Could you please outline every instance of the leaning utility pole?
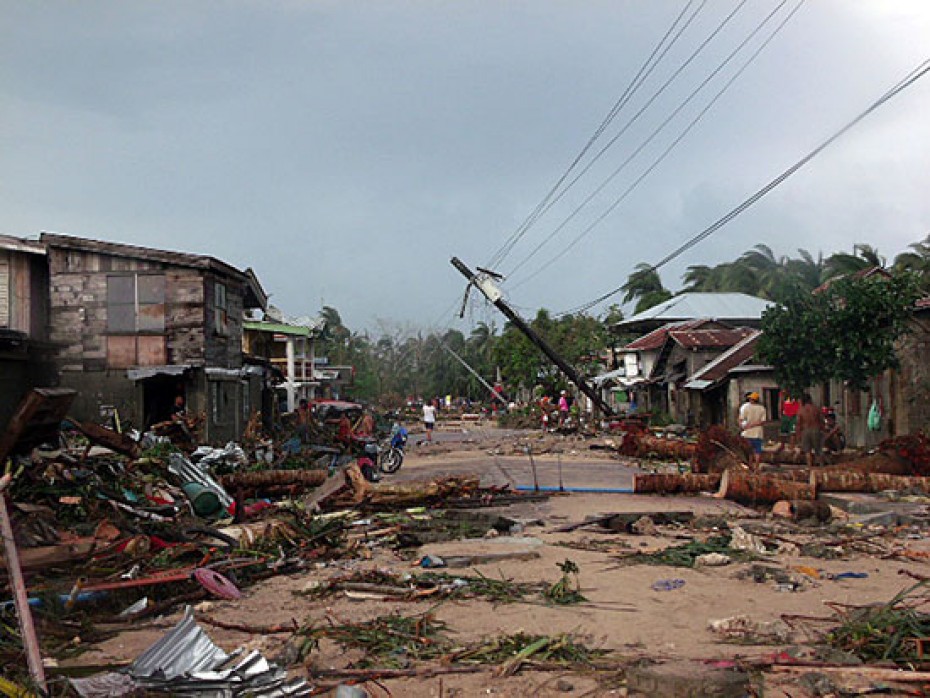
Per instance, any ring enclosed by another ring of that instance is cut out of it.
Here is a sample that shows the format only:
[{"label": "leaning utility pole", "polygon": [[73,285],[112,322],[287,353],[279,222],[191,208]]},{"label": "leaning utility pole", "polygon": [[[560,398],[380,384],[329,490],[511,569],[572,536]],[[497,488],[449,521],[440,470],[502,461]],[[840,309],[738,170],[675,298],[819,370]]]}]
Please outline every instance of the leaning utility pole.
[{"label": "leaning utility pole", "polygon": [[440,346],[456,359],[467,370],[490,392],[493,398],[497,399],[502,403],[506,405],[508,400],[496,390],[472,367],[458,354],[444,342],[440,342]]},{"label": "leaning utility pole", "polygon": [[606,415],[614,415],[613,410],[600,396],[576,371],[503,300],[503,294],[494,282],[490,274],[482,270],[480,274],[475,274],[463,262],[454,256],[451,260],[452,265],[469,280],[469,286],[473,285],[521,331],[557,366],[574,385],[591,400],[594,405]]}]

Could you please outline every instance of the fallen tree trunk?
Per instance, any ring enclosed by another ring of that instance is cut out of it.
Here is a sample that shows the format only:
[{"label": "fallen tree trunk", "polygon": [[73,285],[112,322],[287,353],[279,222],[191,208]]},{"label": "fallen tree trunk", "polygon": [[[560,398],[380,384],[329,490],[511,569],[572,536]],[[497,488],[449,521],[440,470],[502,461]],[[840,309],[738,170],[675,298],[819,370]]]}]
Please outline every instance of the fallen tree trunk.
[{"label": "fallen tree trunk", "polygon": [[893,475],[914,475],[914,469],[908,461],[892,453],[884,452],[879,452],[849,461],[824,467],[820,472],[830,472],[835,471],[873,473],[883,473]]},{"label": "fallen tree trunk", "polygon": [[221,484],[228,490],[234,490],[239,487],[250,488],[258,488],[266,486],[277,486],[300,485],[307,487],[317,487],[321,485],[327,480],[328,474],[326,470],[265,470],[267,471],[239,472],[224,475],[221,479]]},{"label": "fallen tree trunk", "polygon": [[631,432],[624,435],[619,451],[621,455],[642,458],[650,457],[679,460],[689,460],[694,457],[696,445],[691,442],[656,437],[649,434]]},{"label": "fallen tree trunk", "polygon": [[845,471],[813,471],[810,475],[810,482],[816,486],[818,491],[835,492],[850,492],[871,493],[889,490],[915,490],[925,493],[930,493],[930,477],[897,475],[892,474],[871,472]]},{"label": "fallen tree trunk", "polygon": [[707,492],[716,490],[720,486],[721,474],[702,474],[692,473],[688,474],[668,473],[643,473],[633,475],[633,493],[652,493],[669,494]]},{"label": "fallen tree trunk", "polygon": [[815,499],[815,487],[809,483],[797,482],[777,478],[767,475],[729,469],[723,473],[717,496],[746,505],[765,504],[770,505],[782,500],[805,500],[809,501]]}]

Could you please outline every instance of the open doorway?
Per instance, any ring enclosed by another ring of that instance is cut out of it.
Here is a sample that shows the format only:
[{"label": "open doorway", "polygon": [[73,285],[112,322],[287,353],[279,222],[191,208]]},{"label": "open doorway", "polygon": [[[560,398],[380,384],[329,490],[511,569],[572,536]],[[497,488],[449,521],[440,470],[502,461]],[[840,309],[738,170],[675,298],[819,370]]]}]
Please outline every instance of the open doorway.
[{"label": "open doorway", "polygon": [[170,419],[175,411],[176,399],[180,396],[184,401],[185,407],[187,403],[186,388],[184,382],[176,376],[155,376],[142,381],[143,399],[143,428],[148,429],[151,425]]}]

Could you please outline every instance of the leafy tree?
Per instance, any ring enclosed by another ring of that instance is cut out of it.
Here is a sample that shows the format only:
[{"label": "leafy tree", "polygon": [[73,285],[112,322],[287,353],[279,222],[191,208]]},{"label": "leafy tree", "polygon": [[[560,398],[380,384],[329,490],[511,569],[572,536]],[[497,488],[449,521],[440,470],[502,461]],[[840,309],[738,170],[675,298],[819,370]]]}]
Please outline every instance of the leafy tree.
[{"label": "leafy tree", "polygon": [[914,302],[919,295],[917,279],[913,274],[904,273],[889,278],[877,276],[868,279],[840,278],[818,293],[805,296],[799,292],[784,302],[766,310],[762,319],[763,334],[760,340],[758,351],[760,358],[774,366],[779,383],[792,391],[799,392],[811,385],[831,379],[838,379],[860,389],[867,388],[868,380],[886,369],[897,365],[895,342],[907,329]]}]

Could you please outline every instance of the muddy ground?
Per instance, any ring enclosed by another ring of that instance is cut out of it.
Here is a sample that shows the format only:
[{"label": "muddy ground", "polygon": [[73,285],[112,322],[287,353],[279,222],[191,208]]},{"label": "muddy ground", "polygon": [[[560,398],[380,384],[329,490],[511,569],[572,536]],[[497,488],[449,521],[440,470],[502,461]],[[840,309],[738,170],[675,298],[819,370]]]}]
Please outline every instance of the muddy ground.
[{"label": "muddy ground", "polygon": [[[558,580],[557,564],[570,558],[580,569],[581,590],[588,602],[560,607],[539,602],[496,605],[478,599],[458,602],[354,600],[339,596],[317,599],[300,594],[318,581],[363,568],[413,572],[416,563],[384,547],[372,547],[370,559],[331,563],[296,575],[275,577],[249,588],[240,602],[212,601],[199,609],[223,621],[267,626],[275,623],[369,619],[395,610],[407,615],[432,611],[462,643],[520,630],[542,634],[570,633],[589,646],[609,650],[619,666],[637,658],[713,660],[763,657],[805,640],[803,631],[772,645],[725,643],[708,629],[708,622],[742,614],[755,621],[776,621],[784,614],[823,616],[830,612],[824,603],[857,604],[886,601],[908,584],[899,569],[930,574],[926,562],[885,559],[864,549],[847,551],[842,559],[803,557],[795,546],[766,558],[782,568],[805,567],[821,571],[821,580],[803,577],[804,584],[792,592],[784,584],[741,578],[755,564],[749,561],[699,569],[621,563],[621,557],[633,551],[650,551],[686,542],[696,534],[691,527],[662,527],[644,535],[614,532],[595,526],[560,534],[553,529],[600,513],[625,512],[690,511],[712,526],[714,516],[751,528],[772,524],[766,514],[710,497],[660,497],[625,494],[577,492],[501,508],[501,514],[522,523],[522,535],[541,540],[538,558],[527,560],[506,559],[449,572],[534,582]],[[435,443],[418,443],[424,436],[414,433],[406,462],[394,480],[422,480],[450,474],[475,473],[486,484],[533,485],[533,469],[523,447],[531,445],[539,486],[558,488],[560,471],[563,485],[570,488],[627,489],[639,464],[590,450],[584,441],[468,425],[447,425],[437,432]],[[365,683],[370,695],[417,696],[591,696],[626,695],[622,672],[523,671],[512,677],[498,678],[490,668],[479,673]],[[180,613],[139,623],[80,656],[78,663],[95,666],[130,661],[178,621]],[[227,651],[245,645],[272,657],[281,650],[287,635],[260,636],[209,627],[210,636]],[[347,667],[361,657],[325,640],[310,658],[307,670]],[[791,682],[780,688],[770,678],[764,695],[806,695]],[[672,590],[656,591],[652,585],[663,579],[680,579],[684,584]],[[868,573],[866,578],[831,580],[827,576],[845,572]]]}]

